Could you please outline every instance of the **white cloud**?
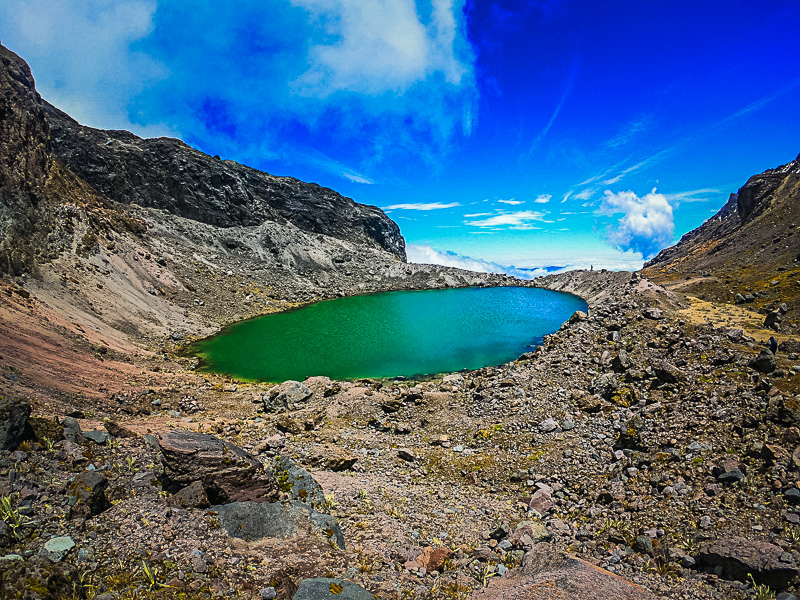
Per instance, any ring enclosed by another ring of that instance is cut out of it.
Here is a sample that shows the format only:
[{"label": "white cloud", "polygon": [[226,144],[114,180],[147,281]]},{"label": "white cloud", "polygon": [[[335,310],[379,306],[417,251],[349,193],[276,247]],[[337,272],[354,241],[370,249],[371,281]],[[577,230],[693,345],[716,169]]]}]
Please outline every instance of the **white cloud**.
[{"label": "white cloud", "polygon": [[458,86],[470,75],[471,67],[457,54],[456,41],[458,29],[452,0],[433,0],[430,21],[422,23],[414,0],[292,0],[292,4],[306,9],[311,15],[325,23],[332,42],[313,44],[309,50],[310,68],[296,80],[296,88],[303,94],[326,95],[341,91],[369,94],[380,94],[389,91],[402,93],[418,82],[437,74],[442,75],[447,83]]},{"label": "white cloud", "polygon": [[153,18],[156,8],[156,0],[65,2],[54,0],[4,0],[0,5],[0,28],[4,44],[20,54],[29,63],[36,78],[38,90],[43,97],[69,114],[81,123],[100,128],[129,129],[141,135],[175,135],[171,128],[159,123],[140,124],[127,110],[131,99],[154,84],[167,78],[169,72],[162,63],[143,53],[130,50],[131,44],[150,35],[154,27]]},{"label": "white cloud", "polygon": [[673,209],[666,197],[662,194],[657,194],[655,187],[652,192],[641,198],[631,191],[614,193],[606,190],[598,213],[607,215],[623,214],[616,225],[609,230],[609,240],[614,246],[623,250],[632,250],[640,253],[646,258],[652,256],[672,242],[674,231]]},{"label": "white cloud", "polygon": [[523,279],[531,279],[534,275],[530,272],[517,269],[512,266],[504,266],[496,263],[461,255],[450,251],[440,252],[426,245],[407,244],[406,249],[408,262],[420,264],[433,264],[486,273],[505,273]]},{"label": "white cloud", "polygon": [[723,193],[720,189],[707,188],[670,194],[665,194],[665,196],[670,202],[675,204],[680,203],[705,202],[711,200],[710,196],[718,196]]},{"label": "white cloud", "polygon": [[348,167],[342,163],[314,149],[298,152],[295,157],[297,161],[312,165],[319,169],[333,174],[349,180],[355,183],[367,184],[368,185],[374,184],[374,181],[368,177]]},{"label": "white cloud", "polygon": [[572,190],[571,190],[564,194],[564,195],[561,201],[561,203],[564,203],[565,202],[572,196],[573,192]]},{"label": "white cloud", "polygon": [[594,194],[596,190],[592,189],[586,189],[574,195],[573,198],[579,200],[589,200]]},{"label": "white cloud", "polygon": [[475,54],[466,34],[465,0],[243,0],[232,10],[224,3],[152,0],[3,0],[0,4],[0,40],[30,63],[43,97],[89,126],[129,130],[143,136],[166,135],[181,137],[200,150],[258,166],[273,160],[289,166],[301,160],[296,133],[298,126],[309,130],[307,146],[324,148],[331,157],[348,156],[348,167],[335,174],[362,184],[372,180],[362,172],[387,172],[376,165],[397,165],[396,155],[412,153],[423,164],[437,166],[457,136],[470,135],[478,118],[479,96],[474,74]]},{"label": "white cloud", "polygon": [[499,199],[498,202],[501,203],[511,205],[520,205],[525,203],[525,201],[516,200],[512,198],[512,199],[505,200],[503,199]]},{"label": "white cloud", "polygon": [[455,202],[446,204],[438,202],[432,203],[413,203],[397,204],[388,206],[383,210],[414,210],[425,211],[447,209],[461,206],[461,203]]},{"label": "white cloud", "polygon": [[492,215],[494,213],[488,212],[484,212],[480,213],[476,213],[463,215],[467,218],[473,218]]},{"label": "white cloud", "polygon": [[485,219],[466,221],[467,225],[484,228],[506,226],[519,229],[523,228],[528,229],[532,228],[531,222],[545,222],[545,213],[538,211],[520,211],[518,212],[506,213],[493,216]]},{"label": "white cloud", "polygon": [[536,203],[541,204],[545,204],[549,202],[553,195],[549,194],[541,194],[533,201]]}]

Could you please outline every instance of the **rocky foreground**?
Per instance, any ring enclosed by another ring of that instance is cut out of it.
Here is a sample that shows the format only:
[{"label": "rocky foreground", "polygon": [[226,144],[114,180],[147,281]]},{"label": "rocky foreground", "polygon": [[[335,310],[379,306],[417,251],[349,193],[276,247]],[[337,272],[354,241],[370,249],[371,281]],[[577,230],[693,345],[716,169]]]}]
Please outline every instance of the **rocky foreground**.
[{"label": "rocky foreground", "polygon": [[[379,598],[765,598],[794,592],[800,570],[800,368],[795,341],[783,340],[775,355],[738,326],[713,326],[675,296],[631,273],[583,273],[537,280],[548,287],[568,286],[590,300],[589,314],[578,313],[536,351],[506,365],[418,381],[332,381],[321,377],[274,387],[195,375],[174,362],[135,381],[108,406],[65,414],[33,412],[24,399],[7,394],[3,400],[2,459],[2,597],[100,597]],[[6,286],[5,302],[26,302]]]}]

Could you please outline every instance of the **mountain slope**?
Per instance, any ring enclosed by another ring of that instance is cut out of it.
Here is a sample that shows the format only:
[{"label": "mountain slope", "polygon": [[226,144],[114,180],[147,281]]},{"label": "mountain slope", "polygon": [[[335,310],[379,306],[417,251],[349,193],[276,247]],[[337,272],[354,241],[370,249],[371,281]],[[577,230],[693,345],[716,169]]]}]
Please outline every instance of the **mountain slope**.
[{"label": "mountain slope", "polygon": [[800,295],[800,169],[800,156],[794,161],[752,177],[727,202],[720,211],[698,228],[684,235],[676,245],[662,251],[644,266],[643,272],[645,276],[678,291],[718,302],[745,302],[761,312],[767,312],[786,302],[790,311],[782,324],[788,333],[797,330],[798,306],[797,299]]},{"label": "mountain slope", "polygon": [[361,205],[329,189],[288,177],[277,177],[239,164],[203,154],[177,139],[166,138],[142,139],[126,131],[99,130],[83,126],[61,111],[46,103],[54,156],[106,197],[118,202],[162,209],[176,215],[219,227],[254,226],[264,222],[291,223],[301,230],[362,244],[375,245],[405,261],[405,244],[397,225],[376,207]]}]

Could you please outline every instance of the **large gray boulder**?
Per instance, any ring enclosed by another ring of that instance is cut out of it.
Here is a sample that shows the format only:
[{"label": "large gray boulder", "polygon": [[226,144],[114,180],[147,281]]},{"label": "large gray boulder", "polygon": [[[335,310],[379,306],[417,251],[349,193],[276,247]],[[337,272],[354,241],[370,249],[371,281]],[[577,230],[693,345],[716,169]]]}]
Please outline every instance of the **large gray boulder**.
[{"label": "large gray boulder", "polygon": [[313,392],[309,387],[297,381],[290,380],[272,388],[262,396],[265,412],[281,412],[293,408],[295,404],[305,403],[312,396]]},{"label": "large gray boulder", "polygon": [[757,358],[752,361],[751,366],[761,373],[770,373],[777,368],[777,362],[774,354],[767,349],[762,349]]},{"label": "large gray boulder", "polygon": [[222,528],[231,536],[251,542],[266,538],[290,539],[302,533],[315,532],[336,543],[339,548],[345,549],[343,533],[336,519],[330,515],[318,512],[299,502],[273,503],[237,502],[228,504],[215,506],[211,509],[216,512]]},{"label": "large gray boulder", "polygon": [[276,501],[279,492],[276,480],[266,472],[257,458],[234,445],[209,434],[175,430],[159,431],[156,436],[162,456],[163,473],[161,479],[165,490],[175,493],[196,481],[200,481],[210,502],[214,504],[249,501],[260,502]]},{"label": "large gray boulder", "polygon": [[4,396],[0,395],[0,450],[14,450],[18,445],[28,434],[29,429],[28,425],[28,421],[31,411],[31,407],[27,400],[18,397]]},{"label": "large gray boulder", "polygon": [[344,580],[332,578],[314,578],[302,580],[292,600],[375,600],[375,596],[357,584]]}]

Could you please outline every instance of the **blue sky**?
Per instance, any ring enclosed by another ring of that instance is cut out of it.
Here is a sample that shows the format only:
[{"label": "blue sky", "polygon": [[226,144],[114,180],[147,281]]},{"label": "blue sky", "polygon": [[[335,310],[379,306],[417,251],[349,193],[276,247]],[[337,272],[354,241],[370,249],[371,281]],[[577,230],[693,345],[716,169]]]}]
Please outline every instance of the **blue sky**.
[{"label": "blue sky", "polygon": [[400,225],[413,259],[490,269],[497,265],[530,268],[558,265],[632,268],[712,215],[751,175],[794,159],[800,150],[800,4],[794,1],[667,2],[566,0],[265,0],[224,3],[195,0],[5,0],[0,5],[0,41],[30,62],[41,95],[87,125],[180,137],[198,149],[274,173],[320,183],[364,203],[380,206]]}]

